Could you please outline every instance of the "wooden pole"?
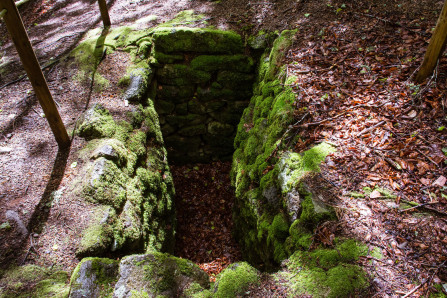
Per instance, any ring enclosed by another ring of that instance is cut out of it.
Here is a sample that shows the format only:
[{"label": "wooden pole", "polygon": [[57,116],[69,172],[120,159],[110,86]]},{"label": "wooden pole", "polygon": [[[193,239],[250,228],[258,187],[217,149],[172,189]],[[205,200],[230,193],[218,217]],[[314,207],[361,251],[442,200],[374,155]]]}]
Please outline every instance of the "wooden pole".
[{"label": "wooden pole", "polygon": [[445,48],[445,44],[447,39],[447,0],[446,0],[444,4],[440,15],[437,22],[436,27],[433,34],[426,51],[422,65],[416,76],[415,81],[419,83],[423,82],[433,71],[436,66],[438,60],[443,53]]},{"label": "wooden pole", "polygon": [[106,0],[98,0],[101,16],[103,21],[104,27],[108,27],[111,26],[111,23],[107,7]]},{"label": "wooden pole", "polygon": [[47,83],[40,67],[34,51],[32,47],[17,8],[13,0],[0,0],[0,11],[7,10],[3,18],[14,43],[25,70],[32,85],[35,93],[44,112],[51,129],[60,148],[69,146],[70,140],[48,87]]}]

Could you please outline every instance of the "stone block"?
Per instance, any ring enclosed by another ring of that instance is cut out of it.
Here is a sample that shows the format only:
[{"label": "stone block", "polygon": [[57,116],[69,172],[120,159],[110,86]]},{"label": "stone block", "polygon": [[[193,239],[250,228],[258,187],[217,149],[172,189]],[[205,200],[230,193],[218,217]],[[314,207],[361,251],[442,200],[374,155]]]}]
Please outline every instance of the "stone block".
[{"label": "stone block", "polygon": [[166,53],[183,52],[211,53],[234,54],[243,52],[243,44],[241,36],[236,33],[229,31],[224,31],[209,29],[197,28],[178,27],[174,28],[161,28],[155,29],[152,36],[156,50]]}]

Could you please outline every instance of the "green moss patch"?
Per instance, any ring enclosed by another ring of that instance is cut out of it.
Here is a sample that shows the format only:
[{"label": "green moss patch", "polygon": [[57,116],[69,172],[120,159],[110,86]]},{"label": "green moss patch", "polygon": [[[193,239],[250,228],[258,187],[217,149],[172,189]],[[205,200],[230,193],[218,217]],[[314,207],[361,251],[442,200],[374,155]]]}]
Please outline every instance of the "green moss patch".
[{"label": "green moss patch", "polygon": [[19,267],[14,267],[0,272],[0,297],[64,297],[68,296],[69,287],[68,284],[68,273],[63,271],[58,271],[34,265],[27,265]]},{"label": "green moss patch", "polygon": [[292,296],[307,295],[312,295],[312,297],[346,297],[352,295],[357,295],[369,285],[366,273],[358,266],[353,264],[361,256],[367,254],[367,248],[353,240],[347,240],[336,245],[334,249],[317,249],[311,252],[297,250],[289,259],[286,264],[288,270],[277,272],[276,277],[286,279],[290,289]]},{"label": "green moss patch", "polygon": [[258,271],[247,263],[244,262],[240,263],[235,263],[231,265],[223,271],[218,275],[214,287],[214,293],[213,297],[234,297],[239,296],[245,294],[245,291],[252,285],[257,283],[259,279],[258,275]]}]

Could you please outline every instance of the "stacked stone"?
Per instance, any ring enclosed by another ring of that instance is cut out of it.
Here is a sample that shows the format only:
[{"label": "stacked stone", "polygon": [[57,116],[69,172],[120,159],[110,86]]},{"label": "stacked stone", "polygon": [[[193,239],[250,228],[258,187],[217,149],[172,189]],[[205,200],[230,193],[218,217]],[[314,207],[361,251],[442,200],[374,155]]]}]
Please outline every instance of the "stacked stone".
[{"label": "stacked stone", "polygon": [[161,128],[168,151],[169,160],[174,163],[207,162],[214,160],[230,159],[234,150],[233,143],[237,125],[243,112],[250,100],[254,78],[254,61],[248,56],[243,54],[244,49],[241,37],[233,32],[205,29],[183,28],[160,28],[153,32],[152,65],[154,69],[155,106],[160,118]]}]

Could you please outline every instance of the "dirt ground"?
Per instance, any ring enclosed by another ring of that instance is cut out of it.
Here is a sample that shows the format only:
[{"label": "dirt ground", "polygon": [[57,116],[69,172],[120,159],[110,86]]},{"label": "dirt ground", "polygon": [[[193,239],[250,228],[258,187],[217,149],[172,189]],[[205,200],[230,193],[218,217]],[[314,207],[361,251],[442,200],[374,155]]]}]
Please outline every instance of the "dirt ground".
[{"label": "dirt ground", "polygon": [[[432,285],[446,282],[447,222],[445,187],[436,187],[437,178],[447,176],[442,150],[446,145],[446,130],[438,130],[446,125],[445,103],[447,61],[442,60],[430,82],[416,88],[410,80],[420,63],[443,2],[431,0],[419,1],[408,0],[334,1],[305,0],[295,1],[191,1],[111,0],[108,5],[113,27],[135,24],[140,28],[146,28],[168,20],[182,10],[191,9],[206,16],[207,22],[221,29],[233,29],[246,36],[262,30],[299,29],[297,43],[288,54],[289,72],[298,76],[295,89],[303,105],[297,105],[296,120],[296,133],[303,136],[295,149],[299,152],[324,139],[335,143],[339,151],[326,162],[321,180],[335,188],[338,198],[340,224],[333,231],[321,226],[320,235],[347,234],[382,248],[385,255],[383,260],[364,259],[363,263],[374,282],[370,292],[379,297],[405,295],[421,284],[410,296],[422,296],[433,290]],[[86,207],[79,201],[67,199],[62,195],[77,172],[75,152],[83,146],[83,140],[74,137],[70,150],[59,151],[28,80],[23,77],[24,72],[4,25],[0,21],[0,224],[9,221],[14,229],[2,229],[0,235],[0,261],[1,265],[33,263],[70,270],[78,263],[70,244],[78,239],[81,219],[74,216]],[[75,122],[87,106],[100,102],[115,116],[119,116],[124,104],[120,97],[123,91],[118,85],[118,79],[123,75],[128,61],[127,53],[117,52],[106,56],[97,71],[110,81],[110,87],[101,92],[91,92],[88,81],[81,83],[72,79],[75,69],[64,58],[91,29],[102,27],[96,0],[35,0],[21,7],[20,11],[40,63],[45,66],[44,73],[63,120],[69,131],[73,130]],[[399,194],[394,200],[395,205],[404,200],[415,203],[413,212],[401,212],[390,207],[376,191],[362,199],[354,200],[350,193],[376,187],[388,187]],[[362,131],[384,120],[387,129]],[[395,170],[394,161],[404,170]],[[398,136],[397,141],[391,141],[391,134]]]}]

